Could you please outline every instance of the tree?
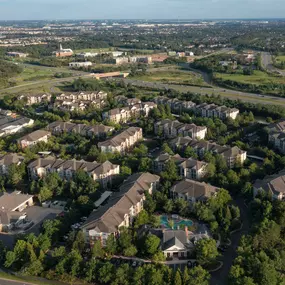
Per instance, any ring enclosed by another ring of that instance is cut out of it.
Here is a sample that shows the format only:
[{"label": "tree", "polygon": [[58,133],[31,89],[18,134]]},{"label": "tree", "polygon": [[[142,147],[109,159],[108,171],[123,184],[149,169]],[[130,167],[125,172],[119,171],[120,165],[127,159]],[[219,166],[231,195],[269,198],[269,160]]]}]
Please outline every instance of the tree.
[{"label": "tree", "polygon": [[98,261],[94,259],[92,259],[88,261],[85,265],[84,271],[85,275],[85,279],[87,282],[91,282],[95,280],[96,277],[95,273],[96,267],[98,263]]},{"label": "tree", "polygon": [[195,151],[191,146],[187,146],[184,152],[184,156],[187,158],[196,158],[198,157]]},{"label": "tree", "polygon": [[165,165],[165,169],[161,174],[162,178],[168,181],[173,181],[177,180],[179,176],[178,175],[178,169],[174,161],[173,160],[169,160]]},{"label": "tree", "polygon": [[104,257],[104,251],[102,247],[101,242],[100,240],[96,240],[94,243],[92,250],[92,257],[96,258],[100,258]]},{"label": "tree", "polygon": [[227,168],[227,164],[224,158],[220,155],[216,155],[216,158],[215,156],[217,170],[220,172],[224,172]]},{"label": "tree", "polygon": [[162,147],[162,151],[165,153],[168,153],[170,155],[174,155],[173,151],[171,149],[167,143],[165,143],[167,142],[163,143]]},{"label": "tree", "polygon": [[115,277],[111,285],[128,285],[129,283],[129,274],[130,268],[128,264],[127,263],[123,263],[125,264],[120,265],[115,272]]},{"label": "tree", "polygon": [[121,166],[120,171],[121,175],[124,176],[129,176],[133,173],[132,172],[131,168],[130,168],[126,166]]},{"label": "tree", "polygon": [[112,255],[116,253],[117,249],[117,243],[115,238],[113,234],[110,234],[107,239],[106,242],[105,251],[110,255]]},{"label": "tree", "polygon": [[107,262],[108,263],[104,263],[103,266],[99,267],[98,274],[98,279],[101,283],[105,284],[109,283],[112,279],[114,271],[114,267],[111,263]]},{"label": "tree", "polygon": [[137,254],[137,248],[133,245],[131,244],[129,247],[124,249],[123,254],[126,256],[131,256],[129,257],[134,256]]},{"label": "tree", "polygon": [[188,271],[189,275],[189,279],[187,285],[209,285],[210,275],[207,271],[200,266],[196,266]]},{"label": "tree", "polygon": [[219,255],[217,248],[216,241],[213,239],[207,238],[199,240],[196,244],[196,252],[197,260],[201,265],[208,264],[209,264],[215,260]]},{"label": "tree", "polygon": [[144,209],[145,209],[147,213],[151,214],[155,211],[156,207],[156,203],[154,199],[152,197],[147,191],[145,194],[145,196],[146,198],[144,202]]},{"label": "tree", "polygon": [[157,251],[161,241],[157,236],[150,234],[145,238],[144,245],[145,254],[148,256],[153,256]]},{"label": "tree", "polygon": [[85,239],[83,231],[78,231],[78,234],[77,232],[76,237],[72,245],[72,249],[79,251],[81,253],[82,253],[85,247]]},{"label": "tree", "polygon": [[141,157],[139,166],[138,170],[141,172],[147,172],[151,170],[152,166],[152,160],[150,158],[146,157],[143,158],[142,159]]},{"label": "tree", "polygon": [[182,281],[181,274],[180,270],[178,269],[175,273],[173,282],[171,283],[174,285],[182,285]]},{"label": "tree", "polygon": [[132,280],[131,284],[134,285],[141,285],[145,284],[144,280],[145,272],[143,267],[138,267],[134,272],[132,276]]},{"label": "tree", "polygon": [[149,220],[149,216],[147,212],[144,210],[142,210],[137,216],[134,223],[134,228],[138,228],[142,225],[147,224]]},{"label": "tree", "polygon": [[38,197],[40,202],[43,202],[52,198],[53,197],[53,193],[47,186],[43,186],[42,188],[41,186]]},{"label": "tree", "polygon": [[16,253],[15,255],[14,251],[8,251],[6,254],[6,260],[4,264],[4,265],[6,268],[10,268],[16,260]]},{"label": "tree", "polygon": [[167,200],[164,206],[163,207],[164,211],[167,213],[171,213],[173,209],[173,205],[174,207],[173,202],[172,200]]}]

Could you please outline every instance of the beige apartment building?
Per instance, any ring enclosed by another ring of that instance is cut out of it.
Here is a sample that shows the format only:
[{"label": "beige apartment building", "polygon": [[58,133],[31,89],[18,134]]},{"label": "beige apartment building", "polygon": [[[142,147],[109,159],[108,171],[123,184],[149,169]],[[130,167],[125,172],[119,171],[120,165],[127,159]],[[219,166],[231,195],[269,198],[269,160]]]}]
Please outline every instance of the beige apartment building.
[{"label": "beige apartment building", "polygon": [[43,94],[31,95],[22,95],[18,98],[21,100],[23,100],[26,102],[26,106],[27,105],[39,104],[45,102],[50,102],[52,98],[52,95],[47,93]]},{"label": "beige apartment building", "polygon": [[47,143],[49,138],[50,138],[51,134],[50,132],[43,130],[38,130],[24,136],[17,140],[18,143],[21,148],[23,149],[27,147],[31,147],[35,145],[40,142],[42,142]]},{"label": "beige apartment building", "polygon": [[98,142],[98,146],[102,152],[107,153],[113,153],[115,152],[124,153],[134,146],[135,142],[136,143],[143,138],[142,129],[138,127],[131,127],[110,139],[103,142]]},{"label": "beige apartment building", "polygon": [[207,127],[203,126],[197,126],[194,124],[187,124],[181,123],[176,120],[174,121],[167,119],[154,123],[154,131],[156,135],[160,135],[161,134],[166,138],[174,138],[178,136],[188,136],[194,139],[204,139],[206,135],[207,131]]},{"label": "beige apartment building", "polygon": [[10,154],[4,154],[6,155],[0,154],[0,175],[7,175],[9,170],[9,167],[14,164],[16,165],[20,165],[24,160],[24,157],[17,155],[19,154],[12,153],[8,153]]},{"label": "beige apartment building", "polygon": [[86,241],[88,243],[92,246],[96,240],[100,240],[103,246],[105,246],[107,238],[112,234],[116,236],[119,233],[120,227],[128,227],[132,225],[134,218],[142,211],[145,198],[145,192],[152,194],[156,189],[160,179],[159,176],[148,173],[137,173],[132,175],[120,186],[119,191],[113,193],[106,205],[102,206],[96,210],[92,212],[88,219],[81,227],[85,235]]},{"label": "beige apartment building", "polygon": [[108,161],[103,163],[91,162],[87,162],[83,160],[67,160],[57,159],[52,157],[50,158],[40,158],[32,162],[28,166],[28,171],[30,179],[35,180],[45,177],[49,173],[58,173],[61,178],[67,180],[71,180],[77,171],[81,170],[87,173],[94,181],[98,181],[103,187],[107,187],[111,183],[113,178],[120,173],[120,166],[113,164]]}]

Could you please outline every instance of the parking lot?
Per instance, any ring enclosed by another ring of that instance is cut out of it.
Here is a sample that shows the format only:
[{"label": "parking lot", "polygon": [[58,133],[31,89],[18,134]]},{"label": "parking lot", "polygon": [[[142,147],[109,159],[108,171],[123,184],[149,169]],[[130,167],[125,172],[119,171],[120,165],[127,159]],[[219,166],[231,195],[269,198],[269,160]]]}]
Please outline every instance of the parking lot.
[{"label": "parking lot", "polygon": [[62,210],[49,208],[45,208],[38,206],[33,206],[25,209],[25,211],[27,214],[27,218],[32,221],[33,221],[33,226],[29,229],[27,231],[28,233],[33,232],[36,234],[38,234],[42,222],[47,219],[52,219],[56,218],[56,216],[62,212]]},{"label": "parking lot", "polygon": [[[56,218],[57,215],[63,211],[61,210],[48,208],[44,208],[39,206],[30,206],[23,211],[27,213],[27,218],[33,222],[33,225],[23,233],[32,233],[39,234],[42,222],[47,219],[52,219]],[[12,248],[15,240],[15,237],[21,232],[11,232],[9,233],[0,233],[0,241],[2,241],[7,247]]]}]

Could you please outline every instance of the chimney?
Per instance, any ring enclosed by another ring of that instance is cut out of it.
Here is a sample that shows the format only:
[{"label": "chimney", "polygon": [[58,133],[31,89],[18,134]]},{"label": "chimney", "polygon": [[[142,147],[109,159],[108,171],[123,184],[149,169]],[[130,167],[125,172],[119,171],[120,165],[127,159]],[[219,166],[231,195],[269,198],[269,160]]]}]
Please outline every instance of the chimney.
[{"label": "chimney", "polygon": [[185,231],[187,239],[188,239],[188,228],[189,227],[185,226]]}]

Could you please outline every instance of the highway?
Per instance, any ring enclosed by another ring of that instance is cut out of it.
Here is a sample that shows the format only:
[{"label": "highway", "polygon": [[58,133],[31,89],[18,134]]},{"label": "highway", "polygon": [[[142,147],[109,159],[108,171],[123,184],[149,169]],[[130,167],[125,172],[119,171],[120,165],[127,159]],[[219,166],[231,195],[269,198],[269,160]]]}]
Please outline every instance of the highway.
[{"label": "highway", "polygon": [[[255,103],[268,104],[272,104],[285,106],[285,98],[278,97],[267,95],[263,95],[251,93],[242,92],[213,86],[212,88],[199,87],[195,86],[181,85],[168,84],[157,82],[149,82],[128,78],[123,80],[126,82],[124,83],[139,87],[152,88],[163,89],[161,90],[173,89],[182,92],[189,92],[198,93],[202,95],[213,95],[211,94],[218,95],[232,99],[239,99],[243,101]],[[121,78],[116,80],[122,80]]]},{"label": "highway", "polygon": [[29,283],[21,281],[17,281],[5,279],[0,278],[0,285],[34,285],[37,283]]}]

